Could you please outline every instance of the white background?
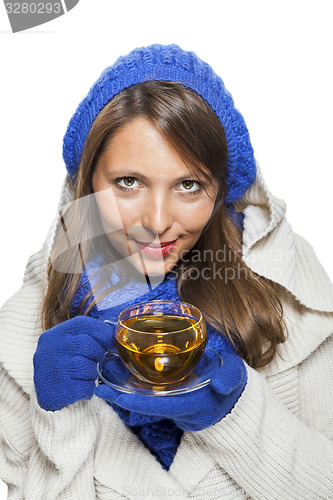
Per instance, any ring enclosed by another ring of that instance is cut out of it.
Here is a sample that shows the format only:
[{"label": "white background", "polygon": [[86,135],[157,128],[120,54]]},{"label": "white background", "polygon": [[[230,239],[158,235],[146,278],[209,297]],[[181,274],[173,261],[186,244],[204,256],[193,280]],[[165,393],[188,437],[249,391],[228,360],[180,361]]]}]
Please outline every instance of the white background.
[{"label": "white background", "polygon": [[[28,256],[40,248],[56,210],[58,197],[65,171],[62,159],[62,140],[67,124],[77,105],[104,68],[135,47],[155,43],[176,43],[207,61],[224,80],[247,123],[256,155],[270,190],[288,203],[288,217],[294,229],[310,241],[329,275],[333,280],[331,207],[333,171],[332,147],[333,87],[332,57],[333,39],[331,1],[281,0],[275,3],[264,0],[206,0],[202,2],[190,0],[144,1],[80,0],[79,4],[67,14],[49,23],[25,32],[12,34],[3,3],[0,4],[0,50],[1,54],[0,103],[0,163],[1,167],[0,202],[1,226],[0,274],[1,278],[0,304],[19,288]],[[0,484],[0,498],[6,498],[5,486]]]}]

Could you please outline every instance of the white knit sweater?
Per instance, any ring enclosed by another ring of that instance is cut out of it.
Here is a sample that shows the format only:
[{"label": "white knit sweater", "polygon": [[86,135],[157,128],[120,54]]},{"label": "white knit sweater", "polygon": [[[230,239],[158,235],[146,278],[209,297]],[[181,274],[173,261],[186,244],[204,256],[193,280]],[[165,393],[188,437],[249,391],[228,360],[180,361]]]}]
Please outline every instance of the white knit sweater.
[{"label": "white knit sweater", "polygon": [[[187,499],[208,500],[221,499],[298,500],[333,499],[333,286],[307,242],[293,233],[285,218],[285,203],[275,199],[267,189],[258,168],[257,180],[238,205],[245,212],[243,256],[249,267],[279,284],[289,335],[275,360],[260,372],[248,367],[248,384],[232,412],[215,425],[200,432],[185,432],[170,470],[166,472],[145,447],[106,403],[95,397],[88,401],[82,401],[55,412],[48,412],[38,406],[34,393],[32,360],[40,332],[38,317],[45,279],[45,267],[53,240],[54,224],[41,251],[31,257],[26,270],[23,287],[2,307],[0,319],[0,427],[0,477],[9,485],[9,498],[35,500],[68,499],[78,500],[103,499]],[[61,205],[70,200],[66,184],[62,194]]]}]

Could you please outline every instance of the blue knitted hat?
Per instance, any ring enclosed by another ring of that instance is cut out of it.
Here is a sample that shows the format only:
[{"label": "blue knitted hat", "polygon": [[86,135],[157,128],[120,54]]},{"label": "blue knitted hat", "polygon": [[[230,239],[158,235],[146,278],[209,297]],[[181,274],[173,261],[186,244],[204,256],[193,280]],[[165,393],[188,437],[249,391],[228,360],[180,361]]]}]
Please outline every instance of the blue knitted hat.
[{"label": "blue knitted hat", "polygon": [[205,99],[218,116],[224,128],[228,146],[228,175],[227,179],[229,193],[226,201],[230,203],[240,198],[255,180],[256,168],[253,150],[244,118],[236,108],[231,95],[226,89],[222,80],[212,69],[209,65],[198,58],[195,53],[185,51],[173,44],[166,46],[155,44],[150,46],[136,49],[125,56],[121,56],[113,65],[105,69],[99,78],[79,105],[70,121],[64,138],[63,151],[63,156],[69,176],[75,181],[83,147],[89,131],[95,118],[105,105],[116,95],[124,89],[141,82],[157,80],[177,82],[192,89]]}]

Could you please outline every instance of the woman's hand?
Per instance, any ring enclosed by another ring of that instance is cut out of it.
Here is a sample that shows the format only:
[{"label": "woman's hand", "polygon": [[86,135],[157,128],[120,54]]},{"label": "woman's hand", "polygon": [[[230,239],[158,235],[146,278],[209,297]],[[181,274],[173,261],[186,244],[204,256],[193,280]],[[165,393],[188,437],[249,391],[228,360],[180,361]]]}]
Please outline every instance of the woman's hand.
[{"label": "woman's hand", "polygon": [[216,423],[231,411],[242,393],[247,381],[247,372],[243,360],[236,354],[229,351],[220,352],[223,359],[223,364],[212,377],[210,384],[203,388],[186,394],[170,396],[154,396],[122,393],[103,384],[95,388],[95,394],[110,403],[115,404],[124,409],[134,411],[141,414],[156,417],[172,419],[178,427],[186,431],[199,431]]},{"label": "woman's hand", "polygon": [[86,316],[77,316],[46,331],[40,336],[33,360],[34,364],[34,383],[39,405],[46,410],[53,411],[60,409],[79,400],[89,399],[93,396],[95,388],[95,381],[98,377],[97,370],[97,363],[103,359],[106,351],[114,346],[114,327],[102,321]]}]

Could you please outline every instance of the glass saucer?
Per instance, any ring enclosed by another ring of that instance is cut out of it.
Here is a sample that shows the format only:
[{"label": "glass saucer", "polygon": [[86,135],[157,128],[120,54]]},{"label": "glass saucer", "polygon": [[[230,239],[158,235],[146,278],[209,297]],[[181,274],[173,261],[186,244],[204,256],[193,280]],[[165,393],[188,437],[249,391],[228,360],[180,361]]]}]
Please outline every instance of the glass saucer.
[{"label": "glass saucer", "polygon": [[191,392],[209,384],[211,375],[222,365],[223,361],[219,354],[214,350],[207,346],[198,364],[192,373],[182,381],[176,383],[161,385],[163,384],[156,385],[143,382],[133,375],[126,367],[120,358],[116,353],[107,352],[103,361],[98,364],[97,369],[100,380],[110,387],[126,393],[141,394],[156,396],[168,396]]}]

